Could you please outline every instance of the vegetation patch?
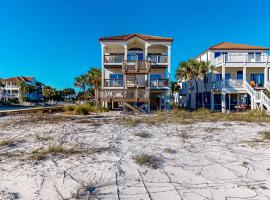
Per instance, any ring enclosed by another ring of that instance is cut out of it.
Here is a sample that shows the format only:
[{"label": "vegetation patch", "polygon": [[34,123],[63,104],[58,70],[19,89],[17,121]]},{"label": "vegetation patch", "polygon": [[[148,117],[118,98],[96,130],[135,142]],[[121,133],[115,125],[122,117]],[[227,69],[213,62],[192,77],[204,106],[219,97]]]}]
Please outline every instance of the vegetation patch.
[{"label": "vegetation patch", "polygon": [[105,108],[99,107],[94,106],[93,103],[90,102],[88,103],[76,105],[66,105],[64,108],[65,113],[68,114],[83,115],[87,115],[91,113],[106,112],[110,111],[109,110]]},{"label": "vegetation patch", "polygon": [[143,138],[150,138],[151,136],[152,135],[148,132],[139,132],[135,134],[137,136]]},{"label": "vegetation patch", "polygon": [[177,151],[171,148],[168,147],[164,149],[164,152],[171,154],[173,154],[177,153]]},{"label": "vegetation patch", "polygon": [[182,109],[175,109],[169,113],[161,112],[157,112],[152,115],[145,117],[135,118],[126,118],[121,122],[125,125],[130,126],[135,126],[139,124],[156,125],[167,123],[187,124],[199,122],[214,122],[223,121],[224,123],[228,123],[234,121],[240,122],[263,123],[270,123],[270,115],[268,115],[264,112],[257,110],[252,110],[247,112],[239,113],[214,113],[207,109],[199,109],[192,112],[188,112]]},{"label": "vegetation patch", "polygon": [[0,146],[15,146],[16,144],[16,142],[12,140],[6,139],[8,140],[0,140]]},{"label": "vegetation patch", "polygon": [[261,131],[260,134],[262,134],[263,138],[263,140],[270,140],[270,131]]},{"label": "vegetation patch", "polygon": [[97,199],[99,194],[98,186],[95,184],[90,182],[90,183],[85,184],[81,184],[83,185],[77,189],[76,192],[72,193],[71,196],[72,199],[77,199],[75,200],[84,199]]},{"label": "vegetation patch", "polygon": [[155,157],[157,156],[145,154],[143,153],[144,154],[140,154],[133,157],[133,158],[138,165],[142,165],[155,169],[160,168],[162,163],[163,162],[161,158]]}]

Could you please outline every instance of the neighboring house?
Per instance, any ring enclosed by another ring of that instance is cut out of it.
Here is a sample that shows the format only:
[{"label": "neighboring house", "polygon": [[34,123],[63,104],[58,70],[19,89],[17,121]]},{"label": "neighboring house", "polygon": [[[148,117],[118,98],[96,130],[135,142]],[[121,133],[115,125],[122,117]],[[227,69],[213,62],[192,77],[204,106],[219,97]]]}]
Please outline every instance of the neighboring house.
[{"label": "neighboring house", "polygon": [[38,83],[34,77],[19,76],[17,77],[13,77],[0,80],[5,84],[3,85],[5,85],[3,89],[2,99],[7,99],[5,100],[12,99],[16,99],[18,100],[20,96],[20,89],[18,84],[21,82],[25,82],[30,85],[34,86],[38,86],[38,89],[27,95],[27,98],[30,100],[39,100],[41,99],[41,95],[39,89],[41,89],[41,85],[39,82]]},{"label": "neighboring house", "polygon": [[124,35],[108,37],[103,37],[99,39],[101,45],[102,61],[102,89],[99,93],[99,99],[106,107],[113,108],[122,107],[127,110],[131,110],[138,113],[145,112],[149,112],[150,108],[154,110],[161,110],[170,109],[170,89],[169,85],[171,62],[171,45],[174,39],[170,38],[138,34],[127,34],[129,35]]},{"label": "neighboring house", "polygon": [[199,61],[210,61],[214,67],[214,71],[207,76],[204,80],[200,80],[198,85],[199,93],[196,99],[196,86],[194,82],[183,81],[181,87],[180,92],[181,100],[180,104],[194,109],[200,107],[207,107],[213,111],[221,111],[223,112],[242,109],[251,109],[260,108],[270,111],[270,89],[269,76],[270,58],[267,52],[270,49],[259,46],[254,46],[242,44],[237,44],[224,42],[209,48],[195,58]]}]

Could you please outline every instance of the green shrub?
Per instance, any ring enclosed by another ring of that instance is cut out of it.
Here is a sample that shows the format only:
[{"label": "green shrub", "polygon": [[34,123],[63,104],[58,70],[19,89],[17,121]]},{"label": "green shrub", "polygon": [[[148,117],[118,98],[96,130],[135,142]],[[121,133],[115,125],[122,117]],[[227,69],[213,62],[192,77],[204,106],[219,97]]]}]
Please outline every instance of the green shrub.
[{"label": "green shrub", "polygon": [[65,105],[64,110],[67,111],[74,111],[75,107],[74,105]]},{"label": "green shrub", "polygon": [[142,154],[137,155],[134,157],[133,158],[137,164],[147,166],[151,168],[156,169],[160,167],[162,162],[161,158],[151,155],[145,154],[144,153]]},{"label": "green shrub", "polygon": [[90,107],[92,106],[85,104],[81,104],[83,105],[77,105],[75,108],[75,113],[78,115],[85,115],[89,114],[90,110]]}]

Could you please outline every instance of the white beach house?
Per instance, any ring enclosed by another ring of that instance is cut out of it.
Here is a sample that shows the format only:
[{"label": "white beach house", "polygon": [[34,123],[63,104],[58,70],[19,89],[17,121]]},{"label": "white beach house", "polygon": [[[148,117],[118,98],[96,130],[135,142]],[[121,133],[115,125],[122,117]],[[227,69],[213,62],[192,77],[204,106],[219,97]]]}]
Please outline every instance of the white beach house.
[{"label": "white beach house", "polygon": [[258,108],[270,111],[270,89],[269,76],[270,58],[267,52],[269,49],[265,47],[223,42],[207,49],[195,58],[199,61],[210,61],[214,67],[214,71],[207,76],[204,80],[200,80],[198,88],[199,92],[196,98],[196,87],[193,81],[182,81],[180,90],[182,106],[187,106],[193,109],[201,107],[207,107],[213,111],[220,111],[224,112],[242,109],[253,109]]},{"label": "white beach house", "polygon": [[[17,77],[13,77],[2,79],[1,80],[1,81],[4,85],[3,89],[2,87],[1,99],[5,99],[7,100],[12,99],[16,99],[18,100],[20,96],[20,88],[18,84],[21,82],[24,82],[30,85],[34,86],[39,85],[35,78],[34,77],[18,76]],[[32,91],[32,92],[28,94],[27,98],[30,100],[40,100],[41,98],[41,94],[37,91]]]},{"label": "white beach house", "polygon": [[171,45],[174,39],[165,37],[153,36],[141,34],[126,34],[128,35],[123,35],[107,37],[103,37],[99,39],[101,45],[102,63],[102,90],[100,90],[98,97],[101,102],[108,108],[115,108],[119,107],[139,113],[145,112],[147,113],[151,110],[149,109],[158,110],[170,109],[170,89],[169,85],[171,62]]}]

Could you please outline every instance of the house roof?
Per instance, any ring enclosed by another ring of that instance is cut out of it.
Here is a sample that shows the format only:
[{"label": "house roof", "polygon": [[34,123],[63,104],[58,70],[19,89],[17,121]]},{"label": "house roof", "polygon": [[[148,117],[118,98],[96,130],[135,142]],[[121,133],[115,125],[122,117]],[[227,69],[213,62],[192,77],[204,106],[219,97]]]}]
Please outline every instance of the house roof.
[{"label": "house roof", "polygon": [[255,46],[244,44],[240,44],[227,42],[224,42],[220,43],[210,47],[201,53],[197,56],[194,58],[197,58],[203,54],[210,50],[261,50],[268,51],[269,49],[270,48],[259,46]]},{"label": "house roof", "polygon": [[224,42],[220,43],[209,48],[209,50],[268,50],[270,49],[265,47],[259,46],[255,46],[244,44],[239,44],[227,42]]},{"label": "house roof", "polygon": [[16,77],[12,77],[4,79],[2,79],[2,81],[11,82],[30,82],[35,78],[33,77],[22,76],[18,76]]},{"label": "house roof", "polygon": [[99,41],[126,41],[134,37],[137,37],[146,41],[155,41],[168,42],[172,42],[173,40],[173,38],[163,37],[159,36],[155,36],[142,34],[135,33],[133,34],[128,34],[115,36],[103,37],[99,38]]}]

